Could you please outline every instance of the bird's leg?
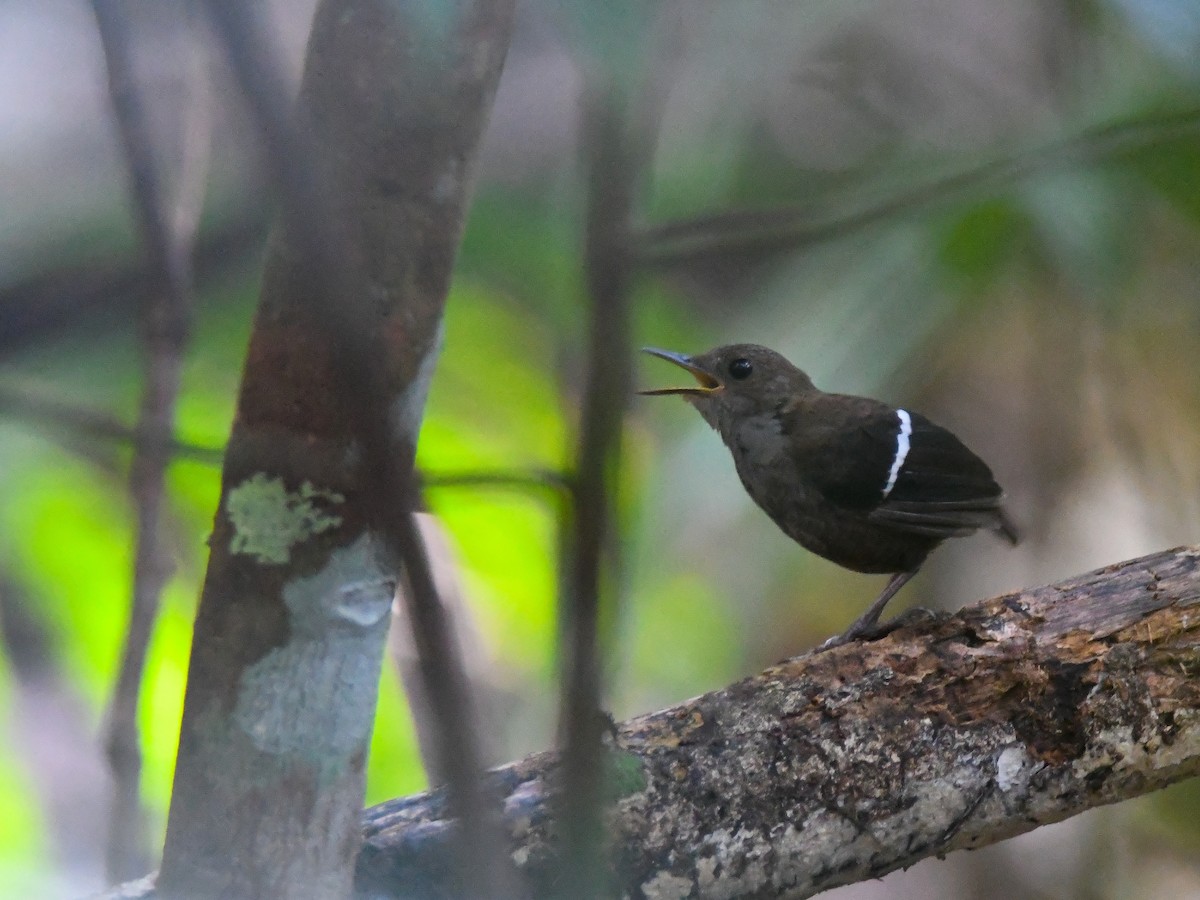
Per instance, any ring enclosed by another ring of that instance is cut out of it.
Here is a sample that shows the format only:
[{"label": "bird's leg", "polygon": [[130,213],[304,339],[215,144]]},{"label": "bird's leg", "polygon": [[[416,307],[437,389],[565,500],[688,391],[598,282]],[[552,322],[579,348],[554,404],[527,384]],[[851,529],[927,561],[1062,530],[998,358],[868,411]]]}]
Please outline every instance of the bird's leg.
[{"label": "bird's leg", "polygon": [[870,634],[875,628],[879,618],[886,605],[905,584],[915,575],[917,570],[912,570],[894,574],[879,596],[863,614],[842,634],[827,641],[822,645],[823,649],[839,646]]}]

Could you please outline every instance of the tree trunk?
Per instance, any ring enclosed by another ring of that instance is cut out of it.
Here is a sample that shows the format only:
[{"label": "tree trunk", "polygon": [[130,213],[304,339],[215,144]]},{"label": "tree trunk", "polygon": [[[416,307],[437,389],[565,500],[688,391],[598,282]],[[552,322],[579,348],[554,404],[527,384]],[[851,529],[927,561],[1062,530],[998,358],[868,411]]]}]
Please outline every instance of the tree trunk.
[{"label": "tree trunk", "polygon": [[392,0],[323,0],[316,13],[295,122],[278,68],[253,25],[254,7],[209,0],[212,19],[265,136],[269,162],[281,189],[282,222],[273,236],[224,472],[207,573],[196,624],[175,780],[159,889],[168,897],[346,897],[359,845],[364,769],[398,565],[381,506],[408,517],[406,501],[372,476],[379,459],[410,469],[429,379],[439,348],[442,313],[480,139],[506,49],[513,3],[475,0],[441,4]]}]

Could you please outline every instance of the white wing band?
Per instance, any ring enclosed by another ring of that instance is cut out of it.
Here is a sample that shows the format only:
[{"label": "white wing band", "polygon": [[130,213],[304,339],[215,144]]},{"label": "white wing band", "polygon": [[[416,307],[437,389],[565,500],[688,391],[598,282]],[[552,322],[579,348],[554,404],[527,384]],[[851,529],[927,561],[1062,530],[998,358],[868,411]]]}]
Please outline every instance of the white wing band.
[{"label": "white wing band", "polygon": [[910,437],[912,433],[911,417],[904,409],[898,409],[897,414],[900,426],[897,436],[897,450],[889,473],[887,482],[883,489],[883,498],[887,497],[894,487],[902,467],[910,449]]}]

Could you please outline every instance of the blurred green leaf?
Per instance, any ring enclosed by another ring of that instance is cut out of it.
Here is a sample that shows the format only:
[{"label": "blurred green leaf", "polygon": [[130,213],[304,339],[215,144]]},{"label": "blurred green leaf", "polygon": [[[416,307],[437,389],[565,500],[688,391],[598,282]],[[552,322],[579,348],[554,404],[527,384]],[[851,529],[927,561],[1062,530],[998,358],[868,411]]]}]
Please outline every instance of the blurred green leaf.
[{"label": "blurred green leaf", "polygon": [[1200,223],[1200,137],[1182,137],[1144,147],[1126,156],[1124,162],[1160,196],[1195,225]]},{"label": "blurred green leaf", "polygon": [[[480,191],[473,203],[460,252],[448,315],[452,321],[457,318],[459,288],[486,285],[496,295],[508,295],[511,306],[537,316],[528,326],[556,330],[573,327],[579,318],[578,304],[573,301],[579,289],[579,250],[582,238],[575,204],[564,178],[522,190],[494,187]],[[447,350],[455,350],[454,341],[447,339]]]},{"label": "blurred green leaf", "polygon": [[718,595],[712,583],[689,572],[681,571],[673,574],[661,573],[663,580],[642,585],[628,614],[627,638],[631,645],[624,681],[633,711],[644,710],[645,690],[651,685],[655,703],[662,696],[680,698],[721,686],[740,674],[742,655],[737,625],[726,600]]},{"label": "blurred green leaf", "polygon": [[[426,473],[504,470],[560,469],[567,454],[566,435],[554,372],[552,339],[544,325],[500,294],[471,279],[457,279],[447,306],[445,347],[433,383],[418,450],[418,463]],[[529,676],[548,676],[553,658],[556,556],[553,494],[539,488],[530,493],[474,487],[430,490],[432,508],[452,534],[463,563],[468,595],[481,620],[481,630],[503,659]]]},{"label": "blurred green leaf", "polygon": [[553,670],[556,611],[556,549],[554,520],[548,504],[540,498],[498,491],[446,489],[431,493],[431,504],[439,519],[451,532],[463,564],[462,579],[482,633],[503,664],[526,677],[549,677]]},{"label": "blurred green leaf", "polygon": [[126,623],[131,569],[128,513],[121,485],[103,481],[80,462],[51,449],[39,458],[39,466],[28,463],[14,468],[3,485],[7,503],[0,505],[0,529],[9,538],[12,569],[55,627],[64,666],[97,710],[106,701]]},{"label": "blurred green leaf", "polygon": [[[10,743],[0,743],[0,895],[8,895],[4,888],[7,870],[11,867],[18,871],[27,867],[31,870],[45,852],[45,824],[41,818],[34,786]],[[9,670],[0,657],[0,720],[10,723],[13,719],[13,714]]]},{"label": "blurred green leaf", "polygon": [[1012,261],[1014,256],[1027,246],[1031,236],[1029,218],[1006,197],[998,197],[976,204],[953,216],[941,228],[940,261],[950,276],[965,280],[967,290],[979,290],[987,286]]},{"label": "blurred green leaf", "polygon": [[413,793],[426,788],[426,779],[407,702],[403,693],[395,665],[390,655],[385,659],[380,681],[378,704],[371,744],[367,775],[366,804],[371,805],[388,799]]},{"label": "blurred green leaf", "polygon": [[200,587],[199,581],[193,578],[175,580],[169,585],[149,648],[141,694],[140,715],[143,761],[143,794],[149,806],[159,814],[159,827],[165,827],[165,816],[171,792],[190,652],[195,606]]},{"label": "blurred green leaf", "polygon": [[25,896],[45,896],[38,893],[26,893],[45,889],[44,876],[49,866],[46,842],[47,824],[40,813],[40,804],[32,783],[19,761],[13,758],[7,747],[0,746],[0,896],[12,897]]},{"label": "blurred green leaf", "polygon": [[419,465],[431,472],[468,466],[558,466],[563,458],[565,434],[559,411],[553,364],[553,351],[549,333],[498,295],[461,280],[456,283],[447,307],[445,348],[435,374],[418,451]]}]

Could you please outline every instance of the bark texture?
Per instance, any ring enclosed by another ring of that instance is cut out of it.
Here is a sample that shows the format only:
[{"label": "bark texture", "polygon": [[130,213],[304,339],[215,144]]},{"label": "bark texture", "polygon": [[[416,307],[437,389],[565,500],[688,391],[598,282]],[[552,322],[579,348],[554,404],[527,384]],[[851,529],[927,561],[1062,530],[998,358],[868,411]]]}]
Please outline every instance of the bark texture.
[{"label": "bark texture", "polygon": [[211,554],[197,619],[159,891],[168,897],[346,897],[359,844],[364,769],[398,565],[381,508],[407,502],[376,479],[377,460],[393,457],[397,469],[410,466],[440,339],[442,314],[480,139],[507,46],[512,3],[477,0],[433,4],[419,0],[323,0],[317,9],[298,106],[299,129],[288,120],[286,90],[246,7],[210,0],[210,12],[261,126],[281,191],[282,221],[273,236],[224,470],[222,495],[210,543]]},{"label": "bark texture", "polygon": [[[842,884],[878,877],[923,858],[991,843],[1093,807],[1137,796],[1200,772],[1200,548],[1190,546],[1119,564],[1061,583],[997,597],[946,616],[921,615],[882,639],[799,656],[725,689],[618,725],[605,751],[614,894],[649,900],[684,898],[802,898]],[[355,883],[362,897],[447,898],[448,839],[455,829],[440,791],[374,806],[364,817],[366,842]],[[494,771],[489,786],[503,801],[513,857],[538,897],[550,891],[558,845],[552,799],[559,777],[559,755],[545,752]]]}]

